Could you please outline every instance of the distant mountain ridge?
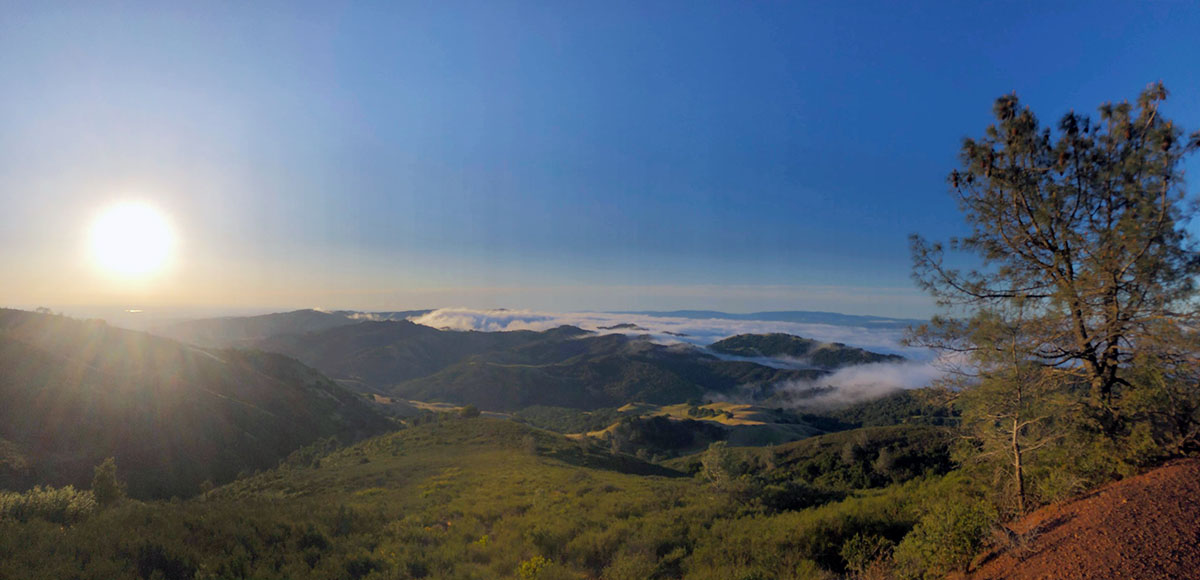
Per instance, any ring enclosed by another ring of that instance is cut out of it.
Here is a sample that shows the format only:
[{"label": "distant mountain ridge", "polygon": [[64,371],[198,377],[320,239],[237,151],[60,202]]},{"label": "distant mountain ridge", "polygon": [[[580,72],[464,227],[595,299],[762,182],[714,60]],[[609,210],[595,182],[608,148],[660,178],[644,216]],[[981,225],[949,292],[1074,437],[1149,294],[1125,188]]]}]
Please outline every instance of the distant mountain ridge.
[{"label": "distant mountain ridge", "polygon": [[828,343],[782,333],[750,334],[736,335],[711,344],[708,349],[724,354],[747,357],[783,357],[804,360],[815,366],[828,369],[833,369],[862,364],[886,362],[900,362],[906,360],[903,356],[891,354],[881,354],[835,342]]},{"label": "distant mountain ridge", "polygon": [[[815,369],[778,368],[745,360],[725,360],[699,347],[684,344],[662,345],[643,337],[620,334],[598,334],[567,325],[543,332],[523,331],[492,332],[440,330],[406,321],[381,321],[344,325],[317,332],[279,336],[256,343],[256,347],[293,356],[346,385],[359,390],[410,399],[475,405],[490,411],[512,411],[535,405],[589,409],[618,406],[635,401],[657,404],[673,404],[714,395],[758,401],[770,400],[775,384],[813,381],[845,365],[904,359],[893,355],[883,355],[842,345],[828,345],[793,336],[794,340],[821,346],[811,353]],[[777,341],[788,335],[744,335],[739,341]],[[796,357],[794,348],[784,353]]]},{"label": "distant mountain ridge", "polygon": [[241,472],[271,467],[294,450],[322,438],[335,437],[348,441],[389,430],[392,424],[360,397],[343,389],[313,369],[283,355],[227,349],[209,350],[142,333],[112,327],[104,323],[0,308],[0,448],[0,487],[19,488],[38,483],[88,485],[94,465],[113,455],[134,496],[151,497],[192,494],[202,481],[227,482]]},{"label": "distant mountain ridge", "polygon": [[618,406],[633,401],[661,404],[678,403],[718,393],[730,396],[754,398],[768,396],[772,385],[787,381],[812,380],[823,375],[825,371],[780,369],[745,361],[722,360],[694,347],[682,345],[665,346],[645,339],[618,334],[579,337],[566,341],[552,337],[510,349],[481,353],[467,358],[432,375],[409,380],[392,387],[393,392],[412,399],[438,399],[461,404],[471,403],[486,409],[511,411],[534,405],[544,405],[585,409]]},{"label": "distant mountain ridge", "polygon": [[[631,402],[670,404],[716,396],[769,404],[775,385],[811,383],[832,371],[849,365],[904,360],[896,356],[784,334],[737,335],[703,347],[685,344],[662,345],[645,336],[620,332],[644,328],[629,322],[599,327],[600,334],[568,325],[545,331],[466,331],[434,328],[407,320],[424,311],[385,313],[328,312],[305,310],[263,316],[196,321],[167,330],[179,339],[200,338],[202,344],[233,344],[286,354],[320,370],[350,389],[397,398],[474,405],[489,411],[512,411],[535,405],[589,409],[618,406]],[[725,315],[706,311],[679,311],[665,314]],[[764,360],[733,360],[728,357],[781,360],[780,365]]]},{"label": "distant mountain ridge", "polygon": [[340,326],[356,324],[365,320],[402,320],[431,312],[427,310],[364,313],[355,311],[325,311],[310,309],[253,316],[209,318],[176,322],[151,329],[152,333],[201,346],[214,347],[244,346],[276,336],[321,331]]},{"label": "distant mountain ridge", "polygon": [[901,329],[928,321],[923,320],[861,315],[851,315],[838,313],[817,311],[769,311],[740,314],[703,310],[678,310],[674,311],[615,311],[611,314],[623,314],[692,319],[718,319],[731,320],[826,324],[840,326],[857,326],[871,328],[880,328]]}]

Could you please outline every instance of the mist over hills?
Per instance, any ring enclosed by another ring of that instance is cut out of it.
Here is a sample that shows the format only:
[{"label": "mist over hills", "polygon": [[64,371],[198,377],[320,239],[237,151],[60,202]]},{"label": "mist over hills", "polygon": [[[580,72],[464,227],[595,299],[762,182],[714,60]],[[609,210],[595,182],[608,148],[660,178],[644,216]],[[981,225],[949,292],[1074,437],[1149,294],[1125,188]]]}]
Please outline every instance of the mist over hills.
[{"label": "mist over hills", "polygon": [[736,335],[709,345],[709,349],[723,354],[747,357],[769,357],[790,359],[804,362],[818,368],[833,369],[854,365],[905,361],[904,357],[892,354],[880,354],[838,343],[826,343],[806,338],[780,333],[765,334]]},{"label": "mist over hills", "polygon": [[923,320],[860,315],[851,315],[839,313],[819,311],[770,311],[747,313],[732,313],[704,310],[677,310],[673,311],[614,311],[613,314],[628,314],[659,317],[695,319],[716,319],[750,321],[769,321],[814,324],[824,324],[840,326],[859,326],[875,328],[896,328],[901,329],[924,322]]},{"label": "mist over hills", "polygon": [[751,398],[769,398],[771,386],[779,382],[818,378],[826,372],[818,369],[795,370],[774,368],[751,362],[722,360],[697,348],[684,345],[661,345],[648,340],[619,334],[579,337],[563,340],[553,330],[551,336],[515,348],[478,354],[460,361],[430,376],[413,379],[394,386],[391,391],[412,399],[434,399],[498,410],[515,410],[532,405],[546,405],[589,409],[618,406],[631,401],[666,404],[702,398],[713,393]]},{"label": "mist over hills", "polygon": [[112,455],[127,475],[131,494],[145,498],[192,494],[202,481],[227,482],[241,472],[270,467],[296,449],[328,436],[350,441],[388,430],[392,424],[361,399],[307,366],[283,355],[254,351],[204,349],[144,333],[115,328],[100,321],[82,321],[59,316],[4,309],[0,313],[0,436],[5,452],[0,462],[0,487],[19,488],[38,483],[87,485],[95,465]]},{"label": "mist over hills", "polygon": [[[834,343],[806,342],[814,352],[809,363],[772,365],[762,361],[734,360],[686,343],[662,344],[649,335],[614,333],[599,334],[569,325],[541,331],[519,330],[490,332],[441,330],[401,319],[343,324],[323,330],[280,335],[253,343],[256,348],[284,353],[321,370],[344,385],[364,391],[414,399],[476,405],[486,410],[511,411],[536,404],[587,409],[618,406],[634,400],[662,405],[713,396],[762,401],[771,400],[773,385],[811,382],[814,393],[824,386],[815,382],[832,371],[857,363],[904,360],[899,356],[885,355]],[[796,343],[788,350],[775,352],[768,343],[787,335],[736,336],[727,354],[750,356],[801,356]],[[753,342],[768,352],[735,349],[732,345]],[[791,389],[789,401],[805,395]],[[634,330],[627,326],[607,330]]]},{"label": "mist over hills", "polygon": [[[309,332],[364,321],[408,320],[438,329],[487,331],[546,330],[566,325],[593,331],[611,331],[634,335],[648,334],[661,342],[685,342],[702,346],[738,334],[786,333],[825,342],[838,342],[878,352],[905,354],[911,351],[901,346],[899,341],[906,328],[923,321],[822,312],[792,311],[739,314],[697,310],[629,312],[565,312],[513,309],[440,308],[436,309],[376,312],[370,311],[308,309],[252,316],[189,317],[156,324],[132,324],[128,327],[207,346],[236,346],[278,335]],[[109,319],[110,324],[121,326],[129,323],[129,314]],[[112,318],[89,312],[86,317]],[[153,313],[160,318],[170,313]]]}]

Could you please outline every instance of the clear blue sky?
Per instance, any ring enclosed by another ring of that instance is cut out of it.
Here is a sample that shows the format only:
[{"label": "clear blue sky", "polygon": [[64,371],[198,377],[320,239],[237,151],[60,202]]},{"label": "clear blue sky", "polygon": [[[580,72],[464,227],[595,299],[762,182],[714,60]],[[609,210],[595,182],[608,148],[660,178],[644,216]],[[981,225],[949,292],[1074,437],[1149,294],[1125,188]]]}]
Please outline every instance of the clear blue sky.
[{"label": "clear blue sky", "polygon": [[[402,3],[5,3],[0,21],[0,248],[5,284],[0,303],[399,309],[438,306],[592,309],[712,308],[735,311],[802,309],[924,317],[933,306],[912,287],[906,236],[914,231],[936,239],[962,232],[961,220],[944,184],[963,136],[981,134],[996,96],[1015,91],[1047,122],[1072,108],[1092,112],[1104,100],[1133,99],[1146,84],[1161,78],[1172,93],[1167,113],[1190,131],[1200,127],[1200,10],[1193,2],[810,2],[486,2]],[[128,197],[145,201],[167,214],[180,240],[173,270],[131,289],[101,280],[77,264],[88,223],[102,207]],[[1200,189],[1200,165],[1191,160],[1192,190]]]}]

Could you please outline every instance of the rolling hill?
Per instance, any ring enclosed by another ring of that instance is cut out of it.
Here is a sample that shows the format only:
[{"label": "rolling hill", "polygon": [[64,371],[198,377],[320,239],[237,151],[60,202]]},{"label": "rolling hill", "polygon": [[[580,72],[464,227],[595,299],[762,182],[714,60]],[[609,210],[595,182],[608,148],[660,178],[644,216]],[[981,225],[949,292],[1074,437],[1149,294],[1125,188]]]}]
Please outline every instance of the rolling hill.
[{"label": "rolling hill", "polygon": [[205,479],[218,483],[232,480],[238,473],[270,467],[296,449],[328,436],[352,441],[391,428],[391,424],[358,396],[341,388],[315,370],[282,355],[242,350],[209,350],[142,333],[113,328],[100,321],[82,321],[59,316],[0,309],[0,426],[5,466],[0,471],[0,487],[21,488],[37,483],[87,485],[95,465],[111,455],[128,478],[130,494],[144,498],[192,494]]},{"label": "rolling hill", "polygon": [[275,313],[258,316],[210,318],[177,322],[151,329],[154,334],[205,347],[220,347],[243,346],[248,343],[279,335],[317,331],[357,322],[344,313],[334,313],[308,309],[288,312]]},{"label": "rolling hill", "polygon": [[[726,360],[700,348],[684,345],[661,345],[641,337],[618,334],[594,334],[569,325],[541,332],[526,331],[492,332],[439,330],[405,321],[382,321],[343,325],[321,331],[273,337],[256,343],[257,348],[288,354],[316,368],[345,385],[359,390],[413,399],[475,405],[486,410],[510,411],[536,405],[589,409],[620,406],[631,401],[664,404],[680,403],[715,393],[746,400],[767,400],[775,383],[816,379],[828,373],[826,369],[782,369],[746,360]],[[893,356],[843,347],[817,349],[838,356],[837,365],[856,361],[896,360]]]},{"label": "rolling hill", "polygon": [[796,359],[820,368],[833,369],[862,364],[904,361],[904,357],[898,355],[877,353],[835,342],[827,343],[787,334],[772,333],[770,334],[748,334],[736,335],[711,344],[709,348],[717,353],[745,357],[763,357]]},{"label": "rolling hill", "polygon": [[205,347],[241,347],[273,337],[287,335],[321,331],[340,326],[355,324],[365,319],[382,320],[401,320],[429,312],[427,310],[371,313],[362,313],[351,311],[341,311],[329,312],[310,309],[276,313],[257,316],[211,318],[183,321],[156,327],[151,330],[154,334]]},{"label": "rolling hill", "polygon": [[524,331],[508,332],[444,331],[402,320],[398,321],[370,321],[302,334],[278,336],[258,342],[256,346],[261,349],[287,354],[321,370],[333,378],[364,390],[385,393],[394,385],[406,380],[433,374],[475,354],[513,348],[550,337],[567,338],[586,333],[580,329],[540,332]]}]

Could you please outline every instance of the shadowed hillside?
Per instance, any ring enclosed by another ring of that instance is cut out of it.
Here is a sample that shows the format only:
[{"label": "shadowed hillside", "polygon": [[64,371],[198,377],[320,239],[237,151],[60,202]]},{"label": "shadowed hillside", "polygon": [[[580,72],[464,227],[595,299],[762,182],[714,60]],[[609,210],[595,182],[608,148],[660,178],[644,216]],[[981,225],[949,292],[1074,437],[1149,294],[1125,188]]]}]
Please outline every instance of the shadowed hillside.
[{"label": "shadowed hillside", "polygon": [[645,339],[618,334],[596,335],[569,325],[546,331],[479,332],[439,330],[405,321],[363,323],[306,334],[277,337],[259,343],[260,348],[285,353],[319,369],[348,386],[414,399],[478,405],[482,409],[509,411],[535,405],[545,405],[589,409],[618,406],[634,400],[659,404],[678,403],[714,392],[749,398],[765,398],[775,382],[822,377],[824,371],[778,369],[747,361],[726,361],[687,345],[662,346]]},{"label": "shadowed hillside", "polygon": [[832,369],[861,364],[884,362],[899,362],[905,360],[903,356],[877,353],[839,343],[827,343],[782,333],[770,334],[746,334],[733,336],[714,343],[709,347],[712,351],[730,355],[749,357],[783,357],[802,360],[816,367]]},{"label": "shadowed hillside", "polygon": [[633,401],[661,404],[679,403],[715,392],[750,398],[768,396],[772,385],[785,381],[811,379],[821,376],[822,371],[777,369],[745,361],[723,361],[692,347],[679,345],[667,346],[618,334],[575,338],[565,341],[553,335],[517,348],[472,356],[432,375],[407,381],[396,386],[394,392],[413,399],[432,399],[475,404],[483,408],[498,410],[515,410],[534,405],[545,405],[589,409],[618,406]]},{"label": "shadowed hillside", "polygon": [[336,379],[350,381],[367,390],[386,391],[388,387],[408,379],[429,375],[472,355],[484,352],[512,348],[543,339],[550,335],[567,337],[586,333],[578,329],[565,329],[543,333],[528,331],[504,332],[444,331],[406,321],[360,322],[359,323],[301,335],[278,336],[258,343],[260,348],[293,356]]},{"label": "shadowed hillside", "polygon": [[359,316],[368,316],[389,320],[401,320],[429,312],[424,310],[418,311],[384,312],[366,314],[348,311],[329,312],[306,309],[293,311],[246,317],[224,317],[184,321],[166,325],[153,329],[155,334],[206,347],[239,347],[277,336],[315,332],[360,322]]},{"label": "shadowed hillside", "polygon": [[13,310],[0,310],[0,439],[5,441],[6,469],[0,471],[1,487],[24,487],[37,483],[86,485],[96,464],[113,455],[135,496],[163,496],[192,494],[202,481],[227,482],[243,471],[269,467],[297,448],[332,435],[348,441],[389,429],[390,424],[357,396],[342,389],[316,371],[281,355],[250,351],[201,349],[142,333],[113,328],[103,323]]}]

